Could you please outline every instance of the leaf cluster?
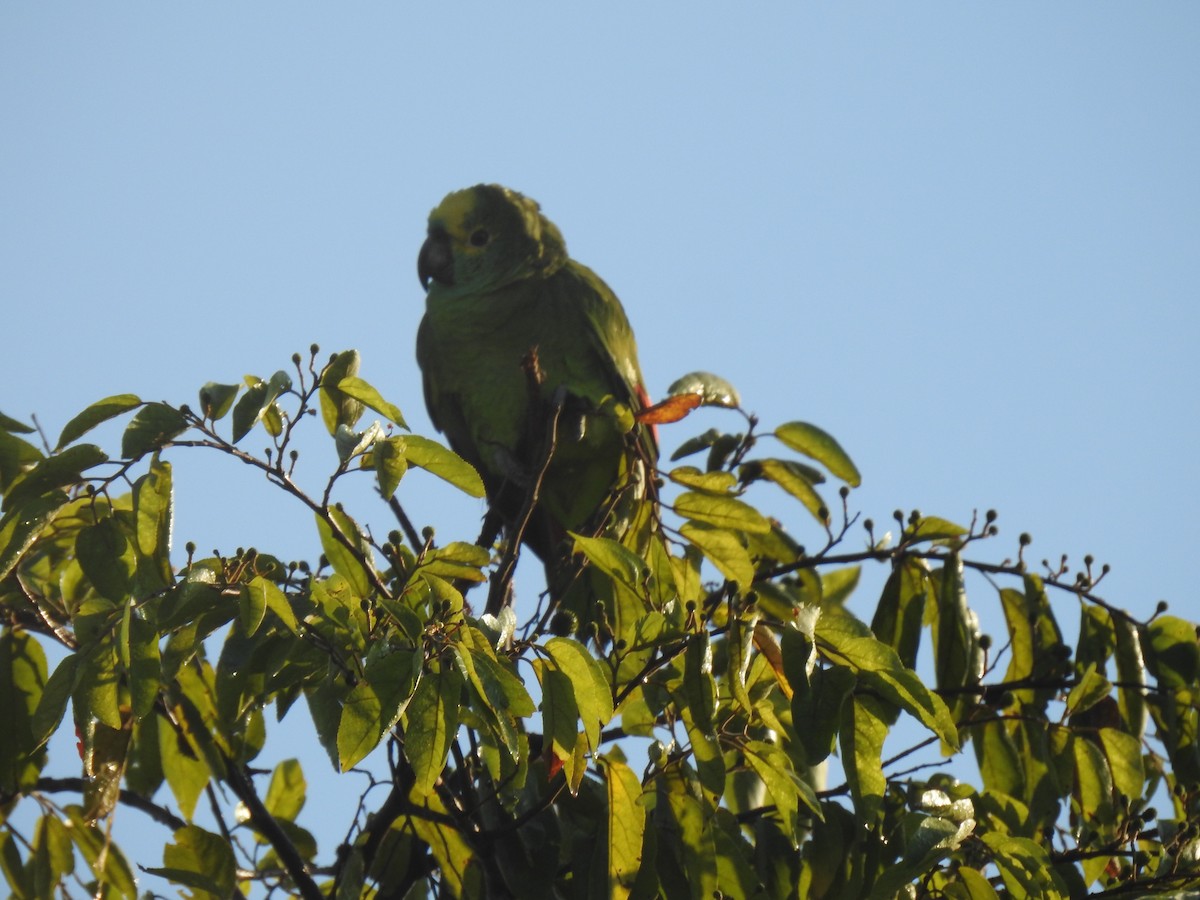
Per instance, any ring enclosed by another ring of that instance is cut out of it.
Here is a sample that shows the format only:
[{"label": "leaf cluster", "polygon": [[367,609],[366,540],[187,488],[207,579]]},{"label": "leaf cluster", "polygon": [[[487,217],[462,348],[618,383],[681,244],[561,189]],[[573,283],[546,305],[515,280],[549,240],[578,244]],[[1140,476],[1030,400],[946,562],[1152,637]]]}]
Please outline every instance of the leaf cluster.
[{"label": "leaf cluster", "polygon": [[[426,470],[474,498],[484,493],[477,473],[438,441],[410,433],[400,411],[360,376],[357,353],[339,353],[318,369],[316,348],[289,371],[201,387],[196,409],[122,395],[95,402],[67,424],[54,448],[36,446],[23,422],[0,417],[0,870],[13,896],[135,896],[134,866],[110,835],[114,815],[147,815],[164,830],[162,863],[148,869],[198,897],[224,897],[257,884],[295,896],[1054,897],[1182,891],[1200,887],[1200,645],[1194,624],[1163,612],[1141,622],[1096,594],[1104,570],[1031,572],[1022,557],[985,563],[974,552],[997,541],[994,512],[964,527],[934,516],[896,514],[896,540],[863,523],[861,549],[846,549],[858,524],[846,501],[860,474],[838,442],[814,425],[794,421],[762,434],[752,415],[741,432],[710,431],[682,444],[674,459],[703,458],[658,473],[672,488],[658,520],[660,538],[644,558],[606,537],[578,535],[573,548],[609,598],[586,628],[544,596],[476,616],[469,591],[497,574],[498,548],[419,532],[401,504],[410,469]],[[173,462],[200,451],[248,464],[312,515],[323,558],[292,563],[256,548],[172,558]],[[306,713],[334,774],[362,795],[336,846],[321,845],[303,821],[308,777],[297,759],[262,759],[272,722]],[[330,498],[339,479],[370,476],[397,523],[383,540]],[[337,463],[311,490],[296,478],[295,429],[316,417],[326,426]],[[770,489],[798,503],[795,528],[816,537],[811,551],[748,499]],[[970,573],[983,573],[999,639],[983,634],[967,588]],[[53,760],[79,777],[51,777],[49,739],[62,728],[74,729],[80,760]],[[98,424],[126,416],[119,458],[81,440]],[[1078,639],[1068,645],[1048,592],[1058,592],[1078,614]],[[861,597],[860,576],[864,565],[887,567],[879,597]],[[735,391],[705,375],[700,390],[739,410]],[[261,428],[272,444],[262,455],[245,450],[242,439]],[[827,478],[839,480],[840,513],[821,497]],[[32,829],[19,828],[17,810],[32,806]],[[513,608],[537,607],[523,624]]]}]

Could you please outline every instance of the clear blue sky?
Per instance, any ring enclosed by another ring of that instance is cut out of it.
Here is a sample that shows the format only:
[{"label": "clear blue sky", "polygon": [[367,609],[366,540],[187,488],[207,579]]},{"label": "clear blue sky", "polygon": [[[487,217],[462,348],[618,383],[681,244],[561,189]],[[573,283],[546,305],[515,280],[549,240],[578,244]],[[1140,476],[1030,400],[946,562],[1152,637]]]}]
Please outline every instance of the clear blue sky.
[{"label": "clear blue sky", "polygon": [[[1018,531],[1032,532],[1034,557],[1093,554],[1114,567],[1101,593],[1143,614],[1161,598],[1194,617],[1193,516],[1199,505],[1196,344],[1200,333],[1200,9],[1196,4],[914,4],[610,5],[595,14],[562,4],[165,4],[0,4],[0,310],[6,355],[0,409],[21,419],[35,412],[52,437],[84,405],[114,392],[191,403],[200,384],[285,368],[293,350],[359,348],[366,376],[403,409],[416,431],[428,431],[412,347],[424,299],[414,269],[428,211],[449,189],[495,180],[535,196],[564,232],[573,255],[597,270],[622,297],[639,338],[642,366],[654,395],[687,370],[709,368],[729,378],[767,425],[804,418],[836,434],[865,475],[852,505],[883,524],[898,506],[968,521],[974,508],[997,507],[1005,539],[991,558],[1012,554]],[[276,547],[282,555],[312,553],[308,515],[266,496],[242,510],[248,479],[223,498],[212,478],[247,478],[229,465],[177,455],[177,545]],[[402,487],[402,499],[444,538],[473,537],[480,507],[417,480]],[[705,426],[737,422],[711,416],[667,431],[668,447]],[[315,478],[329,461],[315,453],[301,460]],[[993,599],[978,586],[972,598],[988,618]]]}]

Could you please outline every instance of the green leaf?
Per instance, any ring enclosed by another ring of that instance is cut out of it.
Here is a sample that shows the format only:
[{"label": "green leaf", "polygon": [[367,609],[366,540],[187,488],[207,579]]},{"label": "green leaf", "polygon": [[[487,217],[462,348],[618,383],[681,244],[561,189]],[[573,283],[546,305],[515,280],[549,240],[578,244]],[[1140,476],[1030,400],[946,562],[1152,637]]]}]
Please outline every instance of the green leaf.
[{"label": "green leaf", "polygon": [[380,700],[369,683],[360,679],[354,686],[344,703],[337,736],[337,747],[341,771],[348,771],[362,760],[378,745],[382,730]]},{"label": "green leaf", "polygon": [[[932,574],[929,583],[934,589],[936,600],[936,617],[933,632],[933,643],[936,684],[939,690],[957,691],[962,688],[979,686],[983,672],[983,658],[979,643],[979,629],[977,617],[967,604],[961,559],[954,554],[943,567]],[[956,693],[948,703],[954,720],[961,720],[969,708],[977,702],[975,696],[969,693]]]},{"label": "green leaf", "polygon": [[[842,707],[858,682],[853,671],[845,666],[815,666],[814,645],[803,633],[788,627],[781,634],[781,645],[785,674],[793,692],[791,703],[792,717],[798,739],[808,765],[814,766],[824,761],[831,754],[842,717]],[[809,672],[810,660],[813,666]]]},{"label": "green leaf", "polygon": [[811,786],[799,777],[787,755],[776,745],[754,740],[746,742],[743,748],[746,761],[762,781],[776,806],[777,812],[782,821],[785,833],[792,834],[797,829],[798,802],[802,801],[809,811],[820,818],[822,814],[819,801]]},{"label": "green leaf", "polygon": [[199,407],[203,418],[215,422],[223,418],[230,410],[241,386],[237,384],[225,384],[213,382],[208,382],[199,389]]},{"label": "green leaf", "polygon": [[477,583],[485,581],[486,577],[481,570],[490,563],[490,555],[487,550],[471,543],[456,541],[430,551],[426,554],[417,570],[422,575],[431,575],[450,580],[464,580]]},{"label": "green leaf", "polygon": [[969,530],[946,519],[933,516],[923,516],[918,519],[916,523],[905,528],[906,539],[915,542],[945,543],[957,546],[962,543],[957,539],[969,534]]},{"label": "green leaf", "polygon": [[988,831],[978,835],[991,852],[992,861],[999,870],[1010,896],[1016,897],[1066,898],[1070,895],[1066,887],[1056,873],[1044,848],[1034,841],[1026,838],[1008,836],[996,831]]},{"label": "green leaf", "polygon": [[110,517],[82,529],[77,534],[75,544],[76,559],[88,579],[102,596],[117,602],[123,602],[129,596],[135,564],[134,550],[124,532],[115,519]]},{"label": "green leaf", "polygon": [[568,677],[549,660],[535,659],[532,664],[542,690],[541,708],[543,724],[543,737],[549,744],[550,753],[563,765],[568,783],[574,792],[576,782],[572,766],[576,741],[579,737],[578,726],[579,713],[573,685]]},{"label": "green leaf", "polygon": [[683,691],[686,705],[696,725],[706,734],[712,734],[714,726],[713,717],[715,709],[717,691],[713,675],[713,654],[710,636],[706,630],[691,636],[685,653]]},{"label": "green leaf", "polygon": [[404,437],[396,436],[377,441],[372,448],[372,458],[380,493],[386,499],[390,499],[394,494],[409,465],[405,456],[406,442]]},{"label": "green leaf", "polygon": [[384,416],[401,427],[407,429],[407,425],[398,407],[385,400],[372,385],[360,378],[351,375],[340,380],[337,384],[337,389],[348,396],[358,401]]},{"label": "green leaf", "polygon": [[4,497],[3,508],[7,513],[26,502],[61,488],[75,485],[82,480],[82,472],[107,461],[108,457],[99,447],[91,444],[84,444],[68,448],[60,453],[43,459],[14,480]]},{"label": "green leaf", "polygon": [[1111,693],[1112,685],[1096,669],[1096,664],[1092,663],[1087,668],[1085,672],[1069,693],[1066,704],[1068,714],[1073,715],[1086,711]]},{"label": "green leaf", "polygon": [[950,747],[957,747],[959,742],[955,721],[945,703],[924,684],[914,671],[904,667],[893,649],[867,633],[856,633],[856,628],[866,628],[848,616],[823,615],[818,621],[816,635],[826,655],[850,665],[858,673],[860,682],[868,683],[876,693],[917,718]]},{"label": "green leaf", "polygon": [[693,544],[714,564],[724,577],[735,582],[744,590],[754,581],[754,566],[746,549],[737,535],[732,532],[694,521],[684,523],[680,529],[681,535]]},{"label": "green leaf", "polygon": [[749,505],[732,497],[726,497],[697,492],[685,492],[675,499],[673,507],[677,514],[685,518],[711,525],[716,527],[762,534],[770,532],[770,523],[759,512]]},{"label": "green leaf", "polygon": [[106,823],[97,824],[86,820],[82,808],[73,804],[66,808],[67,818],[70,823],[68,830],[72,840],[92,871],[104,885],[105,895],[132,899],[137,896],[136,885],[129,865],[120,850],[113,842]]},{"label": "green leaf", "polygon": [[257,574],[249,583],[244,586],[243,591],[249,593],[255,598],[251,601],[255,606],[261,605],[275,614],[286,628],[295,635],[299,635],[299,625],[295,614],[285,594],[272,582]]},{"label": "green leaf", "polygon": [[1141,743],[1138,737],[1114,728],[1100,728],[1099,733],[1100,741],[1105,755],[1115,789],[1128,798],[1142,797],[1145,780]]},{"label": "green leaf", "polygon": [[857,694],[841,708],[843,716],[839,733],[842,760],[857,820],[869,826],[879,822],[883,814],[883,795],[886,788],[886,781],[881,767],[883,743],[888,733],[887,713],[879,700],[869,695]]},{"label": "green leaf", "polygon": [[4,431],[0,431],[0,493],[4,493],[13,481],[46,457],[39,449],[30,443]]},{"label": "green leaf", "polygon": [[723,496],[728,495],[737,483],[737,479],[732,473],[724,471],[708,472],[703,472],[692,466],[682,466],[674,469],[667,473],[669,479],[678,484],[707,493]]},{"label": "green leaf", "polygon": [[779,426],[774,432],[775,436],[788,447],[811,458],[825,466],[831,473],[853,487],[861,485],[861,476],[853,462],[834,438],[816,426],[808,423],[796,421]]},{"label": "green leaf", "polygon": [[911,557],[904,557],[900,564],[894,567],[885,585],[871,625],[872,630],[877,637],[896,651],[902,664],[909,668],[915,667],[927,599],[930,595],[927,570],[922,561]]},{"label": "green leaf", "polygon": [[1177,617],[1164,615],[1156,618],[1146,626],[1142,646],[1148,668],[1159,681],[1161,687],[1172,688],[1194,687],[1200,680],[1200,642],[1193,624]]},{"label": "green leaf", "polygon": [[237,443],[259,422],[273,405],[279,396],[291,388],[291,377],[285,372],[281,370],[275,373],[268,382],[251,377],[247,378],[248,388],[234,407],[232,423],[232,441]]},{"label": "green leaf", "polygon": [[569,637],[552,637],[545,643],[545,649],[558,669],[568,678],[574,687],[575,699],[585,734],[589,742],[589,749],[596,751],[600,742],[600,729],[611,720],[614,711],[612,693],[598,660],[579,642]]},{"label": "green leaf", "polygon": [[405,753],[415,773],[415,791],[422,796],[429,795],[433,790],[443,770],[450,743],[457,732],[460,698],[463,680],[456,667],[447,667],[439,671],[425,672],[420,681],[406,711],[407,725],[406,730]]},{"label": "green leaf", "polygon": [[266,607],[265,591],[260,590],[252,590],[249,584],[241,584],[239,594],[239,620],[243,631],[248,637],[252,637],[257,631],[265,617]]},{"label": "green leaf", "polygon": [[607,791],[607,896],[625,898],[629,896],[641,864],[646,815],[645,807],[640,802],[642,787],[637,777],[630,768],[614,756],[599,757]]},{"label": "green leaf", "polygon": [[98,425],[141,405],[142,401],[134,394],[121,394],[109,397],[92,404],[70,420],[61,432],[56,448],[58,450],[71,443]]},{"label": "green leaf", "polygon": [[174,843],[166,845],[163,854],[164,866],[159,869],[151,868],[146,870],[190,889],[195,900],[224,900],[233,894],[236,883],[236,862],[231,845],[223,838],[193,824],[174,832]]},{"label": "green leaf", "polygon": [[574,543],[574,552],[585,555],[590,563],[615,580],[637,591],[645,580],[645,562],[636,554],[615,540],[599,537],[590,537],[572,532],[568,532]]},{"label": "green leaf", "polygon": [[126,428],[122,437],[122,457],[129,460],[136,459],[162,447],[188,429],[188,423],[180,411],[164,403],[148,403],[140,409]]},{"label": "green leaf", "polygon": [[36,430],[31,426],[27,425],[0,412],[0,430],[2,430],[14,433],[31,434]]},{"label": "green leaf", "polygon": [[149,471],[135,482],[133,492],[136,561],[134,593],[140,598],[164,591],[175,583],[170,558],[173,519],[172,504],[173,481],[171,465],[154,456]]},{"label": "green leaf", "polygon": [[761,477],[776,484],[789,494],[800,501],[813,517],[824,524],[828,519],[829,513],[827,505],[812,485],[825,480],[819,473],[800,463],[775,459],[754,460],[742,467],[741,479],[745,482]]},{"label": "green leaf", "polygon": [[962,900],[999,900],[999,896],[995,891],[983,873],[978,870],[961,865],[956,871],[957,876],[966,889],[966,894],[962,895]]},{"label": "green leaf", "polygon": [[672,397],[687,394],[694,394],[700,396],[702,405],[729,408],[739,408],[741,403],[739,394],[730,382],[712,373],[704,371],[693,371],[679,378],[668,387],[667,396]]},{"label": "green leaf", "polygon": [[44,532],[53,519],[69,502],[68,496],[59,490],[42,496],[9,511],[0,520],[0,580],[7,578],[23,556]]},{"label": "green leaf", "polygon": [[38,748],[44,745],[58,728],[65,714],[67,705],[76,686],[76,672],[77,654],[70,654],[61,661],[50,676],[38,700],[37,707],[31,721],[32,748]]},{"label": "green leaf", "polygon": [[317,527],[323,552],[335,571],[350,583],[358,599],[366,598],[372,593],[370,576],[365,566],[374,564],[371,547],[353,519],[336,507],[330,507],[327,514],[343,537],[347,539],[357,552],[353,552],[335,533],[330,523],[322,515],[316,514]]},{"label": "green leaf", "polygon": [[1127,732],[1139,740],[1144,733],[1147,719],[1147,710],[1145,698],[1146,669],[1140,645],[1136,623],[1125,617],[1114,616],[1112,622],[1116,640],[1115,657],[1119,685],[1118,692],[1119,710]]},{"label": "green leaf", "polygon": [[0,730],[0,794],[10,796],[30,786],[44,760],[33,753],[37,744],[33,730],[34,719],[47,679],[47,668],[44,652],[39,642],[25,632],[6,630],[0,634],[0,722],[4,723]]},{"label": "green leaf", "polygon": [[120,662],[125,674],[130,697],[131,712],[137,720],[150,714],[159,695],[162,677],[158,631],[146,619],[142,611],[136,610],[133,598],[127,598],[124,607],[118,645]]},{"label": "green leaf", "polygon": [[473,497],[482,498],[485,494],[483,483],[477,471],[468,463],[452,451],[435,441],[415,435],[407,435],[405,441],[405,457],[410,465],[419,467],[444,480]]},{"label": "green leaf", "polygon": [[363,410],[362,402],[350,396],[339,388],[339,382],[348,377],[357,375],[360,367],[360,354],[354,349],[333,354],[329,362],[320,373],[319,382],[320,386],[319,401],[323,420],[330,435],[334,435],[340,426],[353,427],[361,417]]}]

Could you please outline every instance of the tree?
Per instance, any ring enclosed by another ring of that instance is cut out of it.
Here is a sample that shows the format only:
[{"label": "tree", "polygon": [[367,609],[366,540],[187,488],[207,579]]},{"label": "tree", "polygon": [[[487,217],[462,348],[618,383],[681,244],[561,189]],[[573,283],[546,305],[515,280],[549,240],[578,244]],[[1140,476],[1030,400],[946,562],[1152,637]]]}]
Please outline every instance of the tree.
[{"label": "tree", "polygon": [[[198,409],[118,395],[91,405],[67,424],[54,447],[36,447],[29,425],[0,416],[0,705],[0,868],[14,897],[135,895],[133,868],[107,828],[121,805],[163,826],[163,856],[150,870],[201,897],[224,897],[255,884],[302,897],[414,896],[857,897],[1133,896],[1200,888],[1200,645],[1194,624],[1164,613],[1140,622],[1096,593],[1106,568],[1027,565],[1023,535],[1012,558],[993,564],[975,553],[1000,541],[993,511],[962,527],[940,517],[897,513],[892,543],[848,511],[857,469],[835,441],[815,426],[792,421],[765,433],[749,414],[739,433],[708,432],[685,442],[673,457],[705,460],[664,470],[663,540],[645,562],[611,539],[579,537],[574,551],[610,583],[612,600],[582,635],[541,596],[524,615],[473,616],[470,586],[511,575],[503,549],[419,533],[399,499],[408,468],[421,468],[478,498],[479,476],[439,442],[409,433],[399,410],[362,378],[352,350],[317,368],[317,347],[293,371],[200,388]],[[206,450],[250,466],[313,514],[323,553],[319,563],[285,562],[260,548],[171,561],[172,461]],[[307,777],[296,760],[261,759],[270,707],[278,717],[305,715],[337,771],[347,772],[384,744],[388,772],[364,793],[343,845],[321,847],[297,821]],[[777,486],[816,522],[823,546],[805,549],[743,498],[752,482]],[[295,474],[297,430],[320,410],[340,461],[317,492],[302,488]],[[330,497],[335,483],[366,470],[399,526],[382,540]],[[963,582],[968,570],[990,576],[1002,639],[981,634]],[[80,778],[46,776],[49,737],[72,726],[79,740]],[[870,561],[890,572],[868,624],[845,606]],[[738,403],[719,379],[702,375],[680,382],[678,403]],[[119,459],[80,439],[98,424],[127,416]],[[1079,604],[1079,634],[1068,645],[1047,596],[1055,591]],[[901,751],[884,755],[884,739],[896,730],[921,735]],[[834,509],[817,493],[826,475],[844,482]],[[256,456],[240,442],[261,427],[273,447]],[[198,800],[207,792],[217,831],[195,824]],[[931,684],[915,673],[921,649],[932,662]],[[391,422],[356,430],[367,408]],[[55,643],[64,655],[50,672],[45,648]],[[825,783],[831,753],[842,773]]]}]

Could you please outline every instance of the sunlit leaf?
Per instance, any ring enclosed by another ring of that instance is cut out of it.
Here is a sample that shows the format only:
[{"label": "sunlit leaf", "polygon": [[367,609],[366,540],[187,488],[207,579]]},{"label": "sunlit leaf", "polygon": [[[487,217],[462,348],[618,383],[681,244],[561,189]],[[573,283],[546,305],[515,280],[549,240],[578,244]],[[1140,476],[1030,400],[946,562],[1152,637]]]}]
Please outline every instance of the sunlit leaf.
[{"label": "sunlit leaf", "polygon": [[443,770],[450,743],[458,729],[458,715],[462,677],[455,667],[447,667],[439,671],[427,672],[420,681],[406,712],[407,720],[405,754],[413,768],[415,775],[414,790],[422,796],[431,793]]},{"label": "sunlit leaf", "polygon": [[28,501],[51,492],[57,489],[74,485],[80,482],[83,472],[106,461],[109,457],[98,447],[91,444],[83,444],[68,448],[57,454],[43,459],[14,480],[4,497],[3,510],[11,511]]},{"label": "sunlit leaf", "polygon": [[691,394],[699,396],[702,405],[730,408],[738,408],[741,404],[740,397],[737,391],[730,382],[712,373],[703,371],[693,371],[679,378],[668,387],[668,396],[672,397]]},{"label": "sunlit leaf", "polygon": [[455,453],[437,442],[417,435],[408,435],[405,439],[405,457],[409,465],[419,467],[439,477],[473,497],[482,498],[485,492],[482,480],[474,468]]},{"label": "sunlit leaf", "polygon": [[834,475],[853,487],[861,485],[861,477],[853,462],[835,439],[823,430],[812,424],[797,421],[784,424],[775,429],[774,435],[788,447],[813,459],[824,466]]},{"label": "sunlit leaf", "polygon": [[237,384],[227,384],[212,382],[208,382],[199,389],[199,405],[202,417],[213,422],[218,421],[226,415],[232,407],[241,386]]},{"label": "sunlit leaf", "polygon": [[164,403],[148,403],[140,409],[123,432],[121,456],[126,459],[136,459],[163,446],[188,429],[188,423],[180,411]]},{"label": "sunlit leaf", "polygon": [[407,425],[398,407],[385,400],[372,385],[360,378],[350,375],[337,382],[337,389],[346,395],[358,401],[387,418],[401,427],[407,429]]},{"label": "sunlit leaf", "polygon": [[56,446],[56,451],[71,443],[98,425],[141,405],[142,401],[134,394],[121,394],[108,397],[94,403],[72,418],[63,429]]},{"label": "sunlit leaf", "polygon": [[319,403],[323,421],[330,435],[335,434],[340,426],[353,427],[361,417],[364,407],[363,403],[340,389],[340,382],[344,379],[358,374],[361,362],[360,354],[354,349],[333,354],[319,375]]},{"label": "sunlit leaf", "polygon": [[646,813],[640,801],[641,784],[631,769],[612,755],[600,758],[607,789],[608,809],[607,832],[607,880],[609,897],[628,897],[641,864]]},{"label": "sunlit leaf", "polygon": [[759,533],[766,533],[770,531],[770,524],[759,512],[749,505],[732,497],[724,497],[692,491],[678,495],[673,504],[676,513],[685,518],[720,528]]}]

